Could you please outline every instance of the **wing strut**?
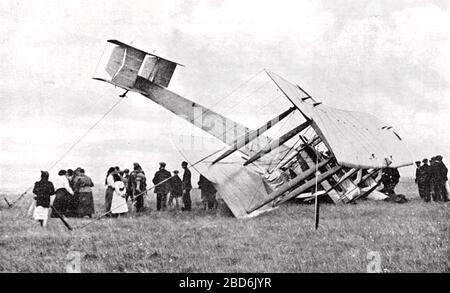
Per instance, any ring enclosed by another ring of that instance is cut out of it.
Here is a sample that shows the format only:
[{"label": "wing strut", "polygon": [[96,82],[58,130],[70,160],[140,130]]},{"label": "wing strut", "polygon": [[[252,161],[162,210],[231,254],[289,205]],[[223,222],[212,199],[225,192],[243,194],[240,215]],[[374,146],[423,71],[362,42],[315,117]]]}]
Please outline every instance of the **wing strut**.
[{"label": "wing strut", "polygon": [[271,151],[271,150],[275,149],[281,145],[282,145],[287,141],[305,129],[311,124],[311,120],[307,120],[309,121],[304,122],[275,140],[274,140],[259,151],[245,162],[244,165],[245,166],[251,163],[260,158]]},{"label": "wing strut", "polygon": [[[282,202],[284,202],[289,199],[294,197],[308,189],[314,186],[316,182],[316,179],[312,179],[301,185],[290,192],[286,199],[284,197]],[[262,203],[254,207],[247,211],[247,213],[251,213],[256,210],[269,203],[278,197],[284,195],[277,190],[272,193],[274,194],[269,194],[270,198]],[[337,172],[342,169],[342,167],[338,165],[324,173],[320,174],[317,178],[317,182],[318,184],[325,180]],[[328,161],[329,160],[322,162],[317,166],[320,167],[324,162],[327,163]],[[312,168],[313,172],[316,170]]]},{"label": "wing strut", "polygon": [[275,125],[294,111],[297,107],[292,107],[287,110],[281,114],[265,123],[265,124],[256,130],[252,131],[237,139],[232,143],[232,147],[230,148],[224,153],[216,159],[211,163],[214,164],[224,159],[247,144],[261,135],[266,131]]}]

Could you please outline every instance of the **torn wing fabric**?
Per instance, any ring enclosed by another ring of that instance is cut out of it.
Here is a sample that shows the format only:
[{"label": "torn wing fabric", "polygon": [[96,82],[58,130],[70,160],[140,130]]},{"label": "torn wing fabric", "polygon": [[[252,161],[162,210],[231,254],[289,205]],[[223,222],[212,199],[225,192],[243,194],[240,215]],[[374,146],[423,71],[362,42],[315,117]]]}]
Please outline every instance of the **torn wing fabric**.
[{"label": "torn wing fabric", "polygon": [[380,168],[388,166],[396,168],[412,164],[411,156],[409,152],[398,134],[386,123],[374,116],[366,113],[351,111],[341,110],[321,104],[314,105],[309,99],[302,100],[306,95],[300,88],[271,72],[266,72],[283,92],[290,101],[299,109],[306,118],[311,119],[316,130],[322,137],[327,146],[333,153],[340,165],[351,167],[366,168]]}]

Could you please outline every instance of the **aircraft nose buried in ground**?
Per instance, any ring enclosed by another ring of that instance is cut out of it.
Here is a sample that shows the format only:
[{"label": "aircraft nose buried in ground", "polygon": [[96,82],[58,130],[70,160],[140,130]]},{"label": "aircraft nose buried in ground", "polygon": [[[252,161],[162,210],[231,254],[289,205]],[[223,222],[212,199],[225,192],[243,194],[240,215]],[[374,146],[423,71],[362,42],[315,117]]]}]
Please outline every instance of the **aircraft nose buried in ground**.
[{"label": "aircraft nose buried in ground", "polygon": [[[194,168],[212,182],[225,202],[236,217],[243,218],[254,216],[271,209],[292,198],[307,200],[321,196],[327,196],[335,203],[346,203],[371,194],[379,184],[380,170],[386,167],[396,168],[413,164],[411,156],[399,136],[392,127],[386,128],[387,124],[374,116],[366,113],[336,109],[317,101],[299,86],[291,83],[278,75],[266,70],[267,74],[288,100],[292,103],[292,107],[269,120],[256,130],[252,130],[212,110],[172,92],[167,89],[175,69],[179,64],[115,40],[109,40],[93,79],[101,80],[130,91],[137,92],[227,144],[228,148],[214,152],[194,150],[187,148],[180,150],[188,163],[196,162]],[[300,113],[305,121],[274,140],[264,135],[266,131],[293,113]],[[295,137],[299,138],[297,143],[290,146],[285,144]],[[312,133],[309,139],[305,139],[305,132]]]}]

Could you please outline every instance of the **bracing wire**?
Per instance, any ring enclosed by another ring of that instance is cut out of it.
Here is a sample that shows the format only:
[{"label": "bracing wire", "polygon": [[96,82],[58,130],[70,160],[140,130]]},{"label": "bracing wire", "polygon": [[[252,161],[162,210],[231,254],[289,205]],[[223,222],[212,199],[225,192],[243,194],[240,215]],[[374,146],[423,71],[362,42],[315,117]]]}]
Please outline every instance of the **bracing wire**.
[{"label": "bracing wire", "polygon": [[[120,99],[111,106],[90,128],[86,130],[87,131],[65,151],[48,169],[48,171],[52,170],[68,153],[74,149],[76,145],[80,143],[102,120],[106,118],[106,116],[114,110],[119,104],[123,99]],[[9,203],[9,208],[11,208],[26,195],[33,186],[31,186],[15,200],[10,204]]]},{"label": "bracing wire", "polygon": [[[70,151],[74,149],[77,144],[81,142],[105,117],[123,100],[120,99],[83,134],[75,143],[71,145],[67,151],[62,154],[50,167],[48,170],[50,170],[54,168]],[[223,98],[218,100],[211,108],[219,104],[229,97],[234,93],[259,75],[263,71],[260,71],[230,92],[227,96]],[[233,108],[240,104],[250,96],[256,92],[267,86],[267,82],[252,92],[248,95],[240,100],[237,104],[230,106]],[[144,195],[148,191],[154,188],[158,185],[163,183],[173,177],[171,177],[157,184],[137,195],[135,198]],[[106,214],[101,215],[94,220],[84,225],[74,228],[76,229],[80,229],[85,227],[93,222],[98,220],[108,214],[110,212],[104,213]],[[199,161],[191,165],[192,168],[197,164],[203,161],[222,150],[221,149],[205,157]],[[23,197],[31,188],[30,186],[18,199],[16,199],[13,203],[9,205],[11,207]],[[274,99],[267,104],[263,106],[273,103]],[[232,128],[231,126],[230,129],[225,130],[229,132]],[[210,109],[207,110],[211,111]]]},{"label": "bracing wire", "polygon": [[[122,99],[120,99],[95,123],[70,147],[66,152],[48,168],[49,171],[53,169],[76,145],[89,134],[89,132],[93,129],[122,101]],[[261,70],[255,74],[248,79],[237,87],[224,97],[220,99],[218,99],[216,103],[209,108],[216,106],[224,101],[228,98],[234,93],[245,85],[247,84],[257,77],[264,70]],[[18,198],[11,203],[8,202],[4,196],[4,200],[8,203],[8,208],[11,208],[27,194],[33,186],[31,186],[24,191],[24,192],[20,194]],[[212,111],[211,109],[207,110]],[[200,117],[195,117],[198,118]]]},{"label": "bracing wire", "polygon": [[[224,97],[217,100],[216,103],[215,103],[207,108],[207,113],[213,110],[212,109],[212,108],[222,103],[240,89],[244,86],[249,83],[254,79],[260,74],[264,71],[262,69],[255,74],[235,88],[229,93]],[[200,117],[196,117],[194,118],[198,118]],[[203,113],[202,115],[204,115]]]},{"label": "bracing wire", "polygon": [[[217,101],[212,107],[216,106],[222,102],[234,93],[259,75],[263,71],[260,71],[247,80],[242,84],[233,90],[225,97]],[[161,184],[171,179],[173,176],[157,184],[134,196],[132,201],[132,205],[138,197],[143,196],[149,191],[150,191],[160,184]],[[237,103],[228,108],[228,110],[233,108],[237,106],[253,94],[259,91],[267,85],[266,83],[252,91],[250,94],[243,98]],[[99,220],[110,213],[110,210],[100,215],[93,220],[83,225],[73,228],[76,229],[82,229],[91,224]],[[198,164],[204,161],[214,155],[226,149],[227,147],[218,150],[208,155],[196,162],[189,166],[193,168]],[[257,109],[260,109],[267,106],[272,103],[277,99],[283,95],[279,95],[268,103]],[[225,130],[225,133],[227,133],[234,128],[232,126]],[[126,204],[124,202],[121,206]],[[211,111],[210,109],[207,110]]]}]

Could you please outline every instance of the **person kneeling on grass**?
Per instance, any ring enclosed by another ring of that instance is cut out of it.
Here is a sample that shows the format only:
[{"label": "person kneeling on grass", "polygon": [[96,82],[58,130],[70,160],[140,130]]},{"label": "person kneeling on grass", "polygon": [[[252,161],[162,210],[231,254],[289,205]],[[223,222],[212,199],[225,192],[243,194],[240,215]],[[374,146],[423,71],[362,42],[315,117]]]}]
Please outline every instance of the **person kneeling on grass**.
[{"label": "person kneeling on grass", "polygon": [[36,206],[33,215],[34,219],[38,221],[42,227],[46,226],[48,218],[50,205],[50,196],[55,194],[54,185],[48,180],[49,176],[49,173],[45,171],[41,171],[41,180],[35,183],[33,190],[33,194],[35,194]]},{"label": "person kneeling on grass", "polygon": [[111,205],[111,212],[113,217],[118,217],[128,212],[128,208],[127,203],[125,198],[126,196],[126,189],[124,184],[121,178],[118,174],[113,174],[114,184],[114,190]]}]

